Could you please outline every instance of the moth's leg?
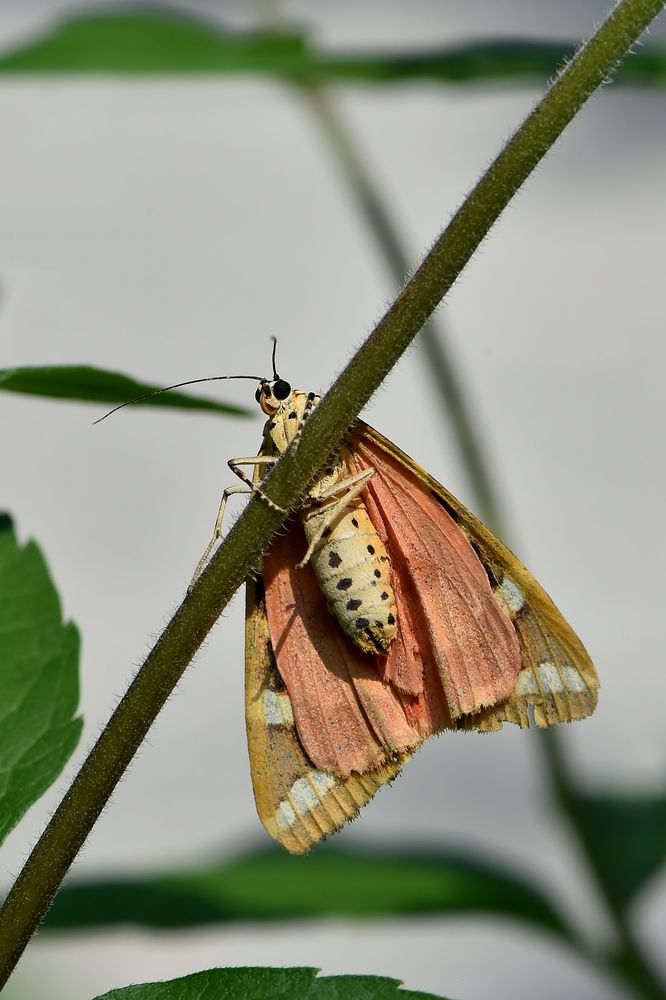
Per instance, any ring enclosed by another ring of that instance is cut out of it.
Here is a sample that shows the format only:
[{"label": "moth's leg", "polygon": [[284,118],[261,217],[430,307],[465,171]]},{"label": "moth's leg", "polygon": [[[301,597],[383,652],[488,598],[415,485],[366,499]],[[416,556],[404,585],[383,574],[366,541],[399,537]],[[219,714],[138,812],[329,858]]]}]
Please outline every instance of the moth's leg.
[{"label": "moth's leg", "polygon": [[323,517],[321,507],[308,512],[305,516],[306,521],[318,515],[321,516],[321,520],[315,533],[311,539],[303,560],[297,564],[297,569],[305,566],[311,557],[316,546],[321,539],[325,531],[352,503],[375,474],[375,468],[368,468],[335,484],[328,492],[316,497],[316,501],[324,501],[331,498],[344,491],[342,496],[336,498],[325,510]]},{"label": "moth's leg", "polygon": [[[232,472],[240,478],[250,489],[250,491],[257,495],[271,508],[285,515],[286,511],[273,502],[260,488],[258,484],[260,480],[259,475],[260,467],[274,464],[277,460],[277,456],[267,456],[262,454],[252,457],[241,457],[228,460],[228,465]],[[253,466],[253,475],[251,479],[240,466],[242,465],[248,465]]]},{"label": "moth's leg", "polygon": [[218,511],[213,535],[205,551],[199,561],[197,565],[191,581],[188,587],[188,592],[191,590],[206,565],[215,546],[221,537],[222,533],[222,524],[226,506],[229,496],[237,494],[252,494],[254,490],[251,484],[247,485],[236,485],[226,488],[223,492]]},{"label": "moth's leg", "polygon": [[[263,492],[258,485],[260,468],[267,465],[274,464],[277,459],[273,456],[258,455],[250,457],[240,457],[229,460],[228,465],[233,472],[243,480],[243,484],[229,487],[224,490],[219,507],[212,538],[198,563],[188,589],[190,591],[206,565],[212,552],[222,535],[222,525],[226,506],[229,496],[237,494],[258,494],[270,507],[282,511]],[[252,480],[240,467],[242,465],[250,465],[254,467]]]},{"label": "moth's leg", "polygon": [[297,429],[290,446],[294,453],[296,452],[302,432],[304,426],[311,413],[317,404],[316,393],[310,392],[307,396],[303,412]]}]

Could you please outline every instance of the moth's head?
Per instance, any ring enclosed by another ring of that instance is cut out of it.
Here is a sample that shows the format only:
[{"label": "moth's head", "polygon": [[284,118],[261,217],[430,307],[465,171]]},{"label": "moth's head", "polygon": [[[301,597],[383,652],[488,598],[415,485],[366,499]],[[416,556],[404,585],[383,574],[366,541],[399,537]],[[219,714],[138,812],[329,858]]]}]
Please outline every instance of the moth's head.
[{"label": "moth's head", "polygon": [[273,379],[261,379],[255,394],[255,397],[261,409],[266,415],[270,416],[274,415],[292,394],[292,389],[290,384],[276,375]]}]

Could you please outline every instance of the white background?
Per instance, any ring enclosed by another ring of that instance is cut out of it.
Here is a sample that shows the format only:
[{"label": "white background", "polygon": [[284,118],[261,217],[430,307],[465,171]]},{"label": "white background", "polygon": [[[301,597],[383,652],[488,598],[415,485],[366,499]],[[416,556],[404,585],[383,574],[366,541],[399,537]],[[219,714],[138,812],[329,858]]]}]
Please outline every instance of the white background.
[{"label": "white background", "polygon": [[[32,79],[0,77],[0,366],[91,363],[163,384],[212,374],[269,372],[270,333],[279,336],[279,372],[300,388],[323,391],[391,299],[392,283],[307,109],[288,88],[260,79]],[[613,87],[593,99],[515,200],[457,283],[440,315],[489,453],[513,544],[576,628],[597,662],[603,687],[596,717],[566,730],[566,749],[585,782],[634,790],[662,788],[665,768],[663,620],[664,584],[664,196],[666,117],[663,90]],[[257,449],[261,423],[164,410],[129,410],[93,429],[101,408],[0,394],[2,445],[0,505],[15,515],[19,536],[39,540],[66,608],[83,633],[82,708],[87,724],[79,752],[54,790],[34,807],[2,848],[1,878],[14,873],[145,653],[176,607],[210,534],[230,457]],[[594,1000],[624,995],[562,949],[524,927],[490,919],[432,919],[227,926],[173,935],[128,930],[44,938],[32,943],[7,990],[7,997],[85,1000],[113,987],[219,965],[316,964],[326,973],[365,972],[395,976],[409,986],[467,1000],[534,997]],[[242,698],[242,600],[238,596],[183,679],[90,838],[76,866],[76,875],[143,872],[190,864],[266,842],[254,811],[245,752]],[[480,851],[521,869],[546,887],[577,925],[606,941],[608,928],[574,844],[550,805],[533,734],[510,729],[491,737],[448,733],[424,746],[400,779],[337,838],[339,844],[415,843]],[[533,89],[415,85],[337,88],[335,98],[416,261],[538,95]],[[318,2],[285,4],[285,17],[308,25],[317,43],[335,48],[416,47],[498,35],[574,38],[587,34],[607,9],[605,2]],[[473,507],[469,482],[424,376],[424,358],[415,347],[366,410],[365,416]],[[32,1],[0,8],[0,42],[7,47],[75,4]],[[640,898],[634,917],[656,955],[666,923],[664,877]],[[243,4],[190,4],[236,26],[252,23]],[[255,387],[240,381],[208,390],[250,405]]]}]

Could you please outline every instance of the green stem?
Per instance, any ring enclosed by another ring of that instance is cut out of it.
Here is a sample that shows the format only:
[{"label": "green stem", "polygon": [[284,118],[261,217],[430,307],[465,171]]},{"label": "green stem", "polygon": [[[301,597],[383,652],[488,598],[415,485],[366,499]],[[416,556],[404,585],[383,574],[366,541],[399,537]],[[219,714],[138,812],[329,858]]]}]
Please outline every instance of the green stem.
[{"label": "green stem", "polygon": [[[477,498],[479,517],[497,532],[501,522],[499,507],[478,432],[452,359],[446,349],[444,336],[430,318],[421,329],[420,339],[425,352],[428,376],[439,391],[437,397],[442,405],[446,425],[453,428],[464,465]],[[403,283],[412,265],[403,250],[396,230],[351,138],[324,89],[315,85],[303,85],[300,90],[331,146],[371,233],[375,237],[398,287]]]},{"label": "green stem", "polygon": [[[662,0],[623,0],[581,50],[490,167],[378,325],[320,403],[305,428],[298,449],[288,451],[265,481],[265,490],[275,503],[288,510],[298,505],[300,497],[352,421],[417,334],[506,205],[589,96],[615,68],[622,55],[664,5]],[[32,852],[0,910],[0,987],[6,982],[80,848],[168,696],[232,596],[255,565],[285,516],[255,498],[250,502],[152,650],[83,765]]]}]

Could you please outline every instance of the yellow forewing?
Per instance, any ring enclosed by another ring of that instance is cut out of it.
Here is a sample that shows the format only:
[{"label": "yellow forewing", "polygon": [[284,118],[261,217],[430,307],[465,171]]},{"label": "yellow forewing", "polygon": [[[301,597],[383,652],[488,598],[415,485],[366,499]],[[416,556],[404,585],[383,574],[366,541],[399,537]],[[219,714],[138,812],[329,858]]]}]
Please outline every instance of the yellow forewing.
[{"label": "yellow forewing", "polygon": [[395,777],[408,754],[378,769],[344,779],[330,773],[316,769],[306,756],[295,728],[290,700],[279,675],[273,653],[266,614],[262,580],[249,578],[246,587],[246,658],[245,681],[246,724],[252,781],[257,810],[264,827],[271,836],[292,853],[305,853],[327,835],[336,831],[353,818],[383,784]]},{"label": "yellow forewing", "polygon": [[469,539],[488,574],[495,594],[512,621],[520,642],[523,662],[512,696],[508,699],[479,713],[462,717],[457,723],[458,727],[485,730],[499,729],[505,720],[525,727],[530,725],[529,707],[533,706],[534,720],[538,726],[547,726],[564,721],[584,718],[592,713],[596,707],[599,682],[595,669],[583,645],[545,592],[513,553],[446,489],[384,436],[363,422],[356,421],[347,442],[353,451],[353,436],[357,434],[368,439],[402,464],[427,487],[446,509]]}]

